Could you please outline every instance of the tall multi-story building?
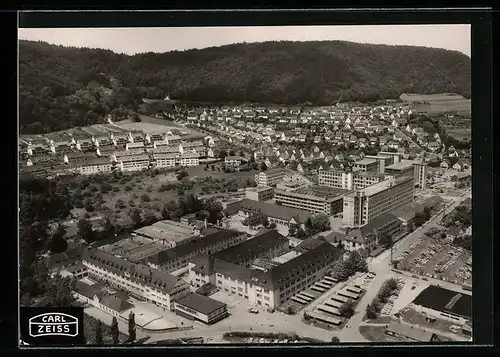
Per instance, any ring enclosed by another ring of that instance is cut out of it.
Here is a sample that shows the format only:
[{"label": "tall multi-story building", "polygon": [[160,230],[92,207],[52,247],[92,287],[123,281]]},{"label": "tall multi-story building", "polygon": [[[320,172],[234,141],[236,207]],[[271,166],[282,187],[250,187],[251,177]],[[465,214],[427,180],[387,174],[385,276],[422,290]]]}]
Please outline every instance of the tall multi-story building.
[{"label": "tall multi-story building", "polygon": [[413,177],[405,176],[398,176],[389,178],[376,184],[349,193],[344,196],[343,219],[344,224],[350,226],[361,226],[369,223],[378,217],[383,215],[398,207],[414,201],[414,184]]},{"label": "tall multi-story building", "polygon": [[318,178],[318,182],[320,186],[349,190],[360,189],[372,185],[381,181],[384,179],[384,175],[379,173],[362,171],[361,170],[351,171],[345,171],[332,169],[330,170],[323,170],[319,172]]},{"label": "tall multi-story building", "polygon": [[413,164],[414,169],[414,173],[415,185],[422,189],[426,189],[427,171],[427,163],[421,161],[419,162],[415,161]]},{"label": "tall multi-story building", "polygon": [[263,171],[257,174],[255,174],[255,180],[258,186],[274,186],[282,179],[287,175],[287,170],[282,168],[274,168],[266,171]]},{"label": "tall multi-story building", "polygon": [[400,176],[404,176],[413,177],[415,185],[421,188],[426,188],[427,164],[423,162],[414,160],[402,160],[394,164],[386,167],[385,172],[385,178]]},{"label": "tall multi-story building", "polygon": [[189,294],[189,284],[182,279],[161,271],[146,266],[141,264],[136,264],[110,254],[95,248],[90,248],[85,251],[83,255],[83,264],[87,267],[89,275],[92,278],[112,285],[142,299],[169,310],[173,308],[173,301],[181,298]]}]

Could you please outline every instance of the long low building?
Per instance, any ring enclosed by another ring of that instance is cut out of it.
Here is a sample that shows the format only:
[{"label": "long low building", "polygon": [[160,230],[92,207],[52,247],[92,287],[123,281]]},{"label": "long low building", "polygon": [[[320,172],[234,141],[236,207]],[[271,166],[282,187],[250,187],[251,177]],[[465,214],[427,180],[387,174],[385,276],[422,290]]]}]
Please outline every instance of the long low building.
[{"label": "long low building", "polygon": [[166,309],[173,309],[173,301],[181,298],[189,294],[189,284],[182,279],[159,270],[153,269],[141,264],[136,264],[94,248],[90,248],[84,252],[83,263],[87,268],[90,277],[99,281],[107,283],[118,288],[126,291],[133,295]]},{"label": "long low building", "polygon": [[202,295],[196,293],[192,293],[174,302],[174,309],[177,314],[186,318],[199,321],[209,325],[214,323],[228,316],[227,306],[226,304]]},{"label": "long low building", "polygon": [[193,226],[179,222],[168,220],[164,220],[154,223],[153,225],[140,228],[134,231],[132,235],[145,237],[157,241],[163,242],[166,247],[172,248],[183,243],[184,242],[195,235],[195,231]]},{"label": "long low building", "polygon": [[188,266],[189,259],[199,254],[212,254],[240,243],[246,240],[246,233],[230,230],[220,230],[216,232],[202,237],[194,237],[182,244],[170,249],[159,252],[148,258],[147,263],[151,266],[167,272],[171,272]]},{"label": "long low building", "polygon": [[226,212],[234,214],[237,213],[244,216],[249,216],[256,213],[264,214],[268,218],[269,222],[288,227],[293,226],[304,228],[307,221],[311,216],[311,213],[307,211],[278,205],[270,203],[243,199],[243,200],[235,202],[226,206]]},{"label": "long low building", "polygon": [[214,258],[224,260],[231,263],[249,268],[257,258],[271,259],[280,255],[285,251],[288,250],[288,239],[273,229],[269,231],[258,235],[250,239],[228,248],[214,254]]}]

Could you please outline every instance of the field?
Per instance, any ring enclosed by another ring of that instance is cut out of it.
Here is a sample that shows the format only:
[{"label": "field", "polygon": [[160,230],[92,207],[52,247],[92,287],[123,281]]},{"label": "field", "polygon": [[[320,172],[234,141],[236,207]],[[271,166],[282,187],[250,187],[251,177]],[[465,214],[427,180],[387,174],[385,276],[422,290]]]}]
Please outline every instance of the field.
[{"label": "field", "polygon": [[[102,194],[102,203],[99,205],[94,205],[94,211],[90,213],[92,217],[110,216],[113,223],[118,225],[125,226],[132,223],[128,213],[130,208],[139,208],[142,214],[153,213],[158,217],[165,203],[172,200],[177,201],[178,197],[176,190],[160,190],[160,186],[177,181],[176,177],[171,173],[161,174],[154,176],[143,173],[136,174],[124,174],[120,179],[114,179],[112,175],[103,176],[103,182],[111,184],[111,191],[102,193],[101,188],[103,183],[89,183],[83,192],[88,197],[94,202],[96,201],[95,196]],[[86,208],[75,208],[72,212],[76,218],[80,218],[84,216],[86,212]]]},{"label": "field", "polygon": [[447,129],[447,131],[448,135],[456,140],[461,141],[467,141],[471,140],[471,129],[469,128],[455,128],[451,129]]},{"label": "field", "polygon": [[405,101],[414,102],[415,108],[417,112],[422,112],[432,116],[451,112],[463,115],[470,115],[471,111],[471,100],[467,99],[460,95],[448,93],[444,93],[442,94],[402,94],[399,98]]},{"label": "field", "polygon": [[164,133],[175,130],[187,132],[187,135],[181,135],[182,139],[186,139],[201,138],[205,136],[204,134],[196,130],[178,125],[172,121],[163,119],[159,119],[152,117],[144,115],[140,115],[141,122],[135,122],[131,120],[125,120],[120,122],[116,122],[115,124],[125,129],[130,130],[141,130],[147,133]]},{"label": "field", "polygon": [[[424,236],[420,242],[416,241],[415,246],[407,251],[407,257],[401,256],[402,260],[399,261],[398,268],[415,274],[432,277],[446,281],[455,282],[458,284],[471,284],[471,277],[465,279],[462,274],[457,275],[461,268],[466,269],[466,264],[472,253],[439,240]],[[438,264],[443,265],[449,263],[448,267],[444,266],[441,272],[436,270]]]}]

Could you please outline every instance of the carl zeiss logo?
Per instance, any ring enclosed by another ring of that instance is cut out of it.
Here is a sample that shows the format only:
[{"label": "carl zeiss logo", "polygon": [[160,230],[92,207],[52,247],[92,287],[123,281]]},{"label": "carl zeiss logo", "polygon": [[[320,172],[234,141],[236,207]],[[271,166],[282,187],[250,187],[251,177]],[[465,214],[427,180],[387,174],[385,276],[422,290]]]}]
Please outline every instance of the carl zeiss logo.
[{"label": "carl zeiss logo", "polygon": [[83,334],[83,308],[41,308],[21,307],[21,340],[29,345],[46,345],[69,344],[80,344],[85,342]]},{"label": "carl zeiss logo", "polygon": [[64,313],[56,313],[47,313],[35,316],[29,319],[29,334],[31,337],[50,336],[61,336],[76,337],[78,334],[78,318]]}]

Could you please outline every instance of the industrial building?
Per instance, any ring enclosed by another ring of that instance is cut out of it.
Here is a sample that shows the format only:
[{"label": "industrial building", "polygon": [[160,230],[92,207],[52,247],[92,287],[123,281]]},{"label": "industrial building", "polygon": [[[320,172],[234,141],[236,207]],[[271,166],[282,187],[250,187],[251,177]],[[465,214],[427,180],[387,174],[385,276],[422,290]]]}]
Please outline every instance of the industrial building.
[{"label": "industrial building", "polygon": [[414,183],[412,177],[402,176],[388,179],[362,189],[359,189],[344,195],[343,219],[343,223],[348,226],[362,226],[369,223],[375,219],[405,204],[413,202],[414,196]]},{"label": "industrial building", "polygon": [[252,187],[246,188],[245,193],[245,197],[248,199],[256,201],[266,201],[271,200],[274,196],[274,188],[269,186],[258,186],[256,187]]},{"label": "industrial building", "polygon": [[360,170],[366,172],[378,172],[379,166],[379,162],[374,159],[370,159],[364,158],[362,159],[357,161],[353,163],[353,169],[358,170]]},{"label": "industrial building", "polygon": [[216,232],[202,237],[194,237],[183,244],[170,249],[159,252],[151,256],[147,259],[147,263],[152,267],[160,269],[167,272],[171,272],[188,266],[189,259],[198,254],[212,254],[242,242],[246,240],[246,233],[229,230],[220,230]]},{"label": "industrial building", "polygon": [[168,248],[172,248],[183,243],[196,234],[193,226],[181,222],[177,222],[169,220],[163,220],[158,222],[157,222],[150,226],[143,227],[133,231],[132,236],[139,236],[151,239],[154,241],[160,241]]},{"label": "industrial building", "polygon": [[214,258],[222,260],[245,267],[250,268],[254,260],[258,258],[265,258],[270,259],[278,256],[288,249],[288,239],[283,236],[275,230],[269,230],[267,232],[257,235],[250,239],[228,248],[214,254]]},{"label": "industrial building", "polygon": [[191,320],[196,320],[204,323],[208,325],[212,324],[228,316],[227,306],[226,304],[202,295],[196,293],[192,293],[174,302],[174,309],[175,313]]},{"label": "industrial building", "polygon": [[360,189],[374,184],[384,180],[384,175],[374,172],[369,172],[358,170],[346,171],[335,169],[331,169],[329,170],[319,170],[318,181],[319,186],[350,190]]},{"label": "industrial building", "polygon": [[283,206],[290,207],[307,211],[314,213],[323,213],[329,215],[331,215],[342,212],[343,195],[348,192],[347,190],[337,189],[319,186],[309,186],[290,191],[275,189],[275,201]]},{"label": "industrial building", "polygon": [[92,278],[109,284],[118,288],[126,291],[133,295],[166,309],[172,309],[174,300],[184,297],[189,293],[189,285],[182,279],[171,275],[165,272],[151,268],[141,264],[136,264],[102,251],[95,248],[91,248],[85,251],[83,258],[83,264],[87,267],[89,275]]},{"label": "industrial building", "polygon": [[390,165],[385,168],[385,178],[400,176],[406,176],[414,178],[415,187],[416,186],[420,188],[425,189],[426,185],[427,171],[427,164],[421,161],[411,160],[401,160],[394,164]]}]

